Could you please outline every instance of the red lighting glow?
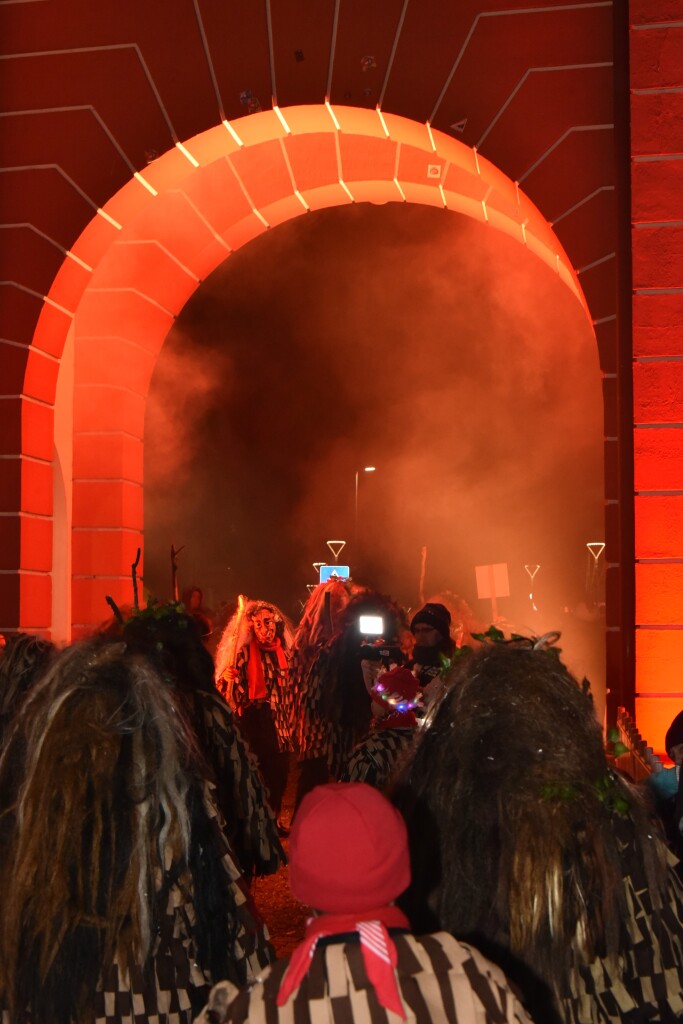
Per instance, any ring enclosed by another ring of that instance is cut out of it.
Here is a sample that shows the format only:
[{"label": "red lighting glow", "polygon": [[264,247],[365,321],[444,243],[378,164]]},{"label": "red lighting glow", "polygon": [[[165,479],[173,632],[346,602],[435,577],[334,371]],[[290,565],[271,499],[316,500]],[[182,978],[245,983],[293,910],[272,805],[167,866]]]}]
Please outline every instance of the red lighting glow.
[{"label": "red lighting glow", "polygon": [[[128,586],[131,552],[142,545],[142,463],[138,458],[122,461],[113,455],[122,435],[141,449],[146,397],[154,365],[174,318],[200,283],[231,252],[274,225],[316,209],[353,202],[414,202],[464,214],[511,235],[551,267],[586,309],[578,278],[547,221],[513,182],[473,150],[431,128],[382,111],[333,106],[329,104],[265,111],[222,124],[181,143],[152,162],[105,205],[74,245],[48,297],[34,340],[35,347],[59,357],[72,323],[74,334],[73,393],[61,396],[55,410],[73,398],[73,475],[62,482],[73,495],[72,518],[65,535],[73,537],[74,575],[70,621],[83,627],[102,618],[103,585],[118,601]],[[103,456],[95,465],[87,455],[94,438]],[[55,600],[67,602],[69,589],[64,580]],[[54,373],[45,400],[54,401]]]}]

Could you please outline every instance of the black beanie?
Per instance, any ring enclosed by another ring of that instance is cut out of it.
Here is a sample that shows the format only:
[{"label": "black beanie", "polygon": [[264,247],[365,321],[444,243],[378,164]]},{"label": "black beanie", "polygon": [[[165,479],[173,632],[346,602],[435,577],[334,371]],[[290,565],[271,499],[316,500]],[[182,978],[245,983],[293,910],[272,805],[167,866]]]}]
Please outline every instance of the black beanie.
[{"label": "black beanie", "polygon": [[410,628],[413,632],[416,625],[422,623],[430,626],[437,630],[444,639],[450,639],[450,630],[451,616],[447,608],[442,603],[427,603],[424,607],[417,612],[411,621]]},{"label": "black beanie", "polygon": [[683,743],[683,710],[676,715],[671,723],[665,737],[665,749],[668,755],[671,756],[670,751],[672,747]]}]

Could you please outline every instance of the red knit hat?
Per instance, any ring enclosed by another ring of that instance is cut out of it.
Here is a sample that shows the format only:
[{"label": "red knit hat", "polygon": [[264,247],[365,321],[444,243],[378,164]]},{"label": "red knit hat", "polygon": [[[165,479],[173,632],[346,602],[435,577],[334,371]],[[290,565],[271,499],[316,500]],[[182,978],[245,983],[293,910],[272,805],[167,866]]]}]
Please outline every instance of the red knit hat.
[{"label": "red knit hat", "polygon": [[410,865],[406,826],[400,814],[379,791],[364,783],[351,782],[318,786],[305,796],[295,817],[290,836],[289,859],[289,876],[292,893],[302,903],[328,913],[353,913],[371,909],[390,903],[406,889],[410,881]]}]

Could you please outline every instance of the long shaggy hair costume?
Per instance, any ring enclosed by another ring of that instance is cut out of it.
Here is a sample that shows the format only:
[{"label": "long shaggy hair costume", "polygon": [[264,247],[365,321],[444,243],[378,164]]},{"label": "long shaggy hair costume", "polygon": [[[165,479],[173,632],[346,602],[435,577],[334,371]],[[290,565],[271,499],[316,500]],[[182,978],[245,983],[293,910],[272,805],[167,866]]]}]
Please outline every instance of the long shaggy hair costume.
[{"label": "long shaggy hair costume", "polygon": [[19,633],[9,637],[5,647],[0,653],[0,750],[2,749],[4,736],[21,703],[34,683],[47,668],[57,649],[51,642],[36,636],[24,633]]},{"label": "long shaggy hair costume", "polygon": [[253,876],[274,873],[285,860],[277,829],[258,770],[237,726],[230,708],[214,686],[214,663],[202,642],[198,625],[193,617],[176,604],[155,605],[124,620],[123,633],[128,649],[142,654],[150,659],[162,678],[175,691],[175,698],[182,706],[196,739],[195,750],[201,753],[200,773],[215,785],[216,801],[226,824],[230,842],[247,879]]},{"label": "long shaggy hair costume", "polygon": [[[193,736],[173,693],[144,658],[126,655],[124,644],[97,642],[78,645],[64,652],[25,703],[0,762],[0,877],[4,899],[0,925],[0,1004],[12,1021],[31,1020],[36,1024],[64,1024],[108,1018],[114,1005],[121,1016],[136,1014],[140,1020],[166,1014],[167,1021],[191,1021],[190,1001],[203,995],[208,983],[227,972],[244,982],[247,971],[232,969],[230,922],[236,920],[235,900],[220,853],[213,859],[207,856],[210,823],[202,784],[190,768],[196,761]],[[17,794],[9,794],[4,781],[18,758],[22,763],[22,782]],[[200,907],[209,910],[199,928],[194,928]]]},{"label": "long shaggy hair costume", "polygon": [[392,640],[398,635],[402,622],[402,611],[391,599],[374,591],[358,589],[335,619],[334,630],[326,643],[311,654],[307,671],[297,681],[297,736],[299,748],[304,758],[325,757],[334,777],[339,777],[355,745],[368,734],[371,722],[371,701],[362,676],[359,619],[361,615],[383,615],[386,640]]},{"label": "long shaggy hair costume", "polygon": [[349,580],[331,579],[324,584],[320,584],[313,589],[305,606],[293,640],[294,656],[304,670],[310,666],[310,662],[320,648],[332,638],[339,628],[342,616],[347,605],[359,588]]},{"label": "long shaggy hair costume", "polygon": [[[442,698],[432,709],[411,763],[393,797],[406,817],[411,835],[414,883],[404,903],[416,931],[441,928],[470,941],[502,966],[522,986],[531,1013],[538,1021],[622,1020],[611,1004],[618,989],[624,1006],[643,1005],[648,996],[631,998],[625,974],[658,976],[654,987],[663,986],[663,967],[681,989],[683,957],[681,946],[681,888],[664,866],[663,853],[636,794],[608,766],[592,703],[553,652],[495,643],[459,663]],[[649,965],[624,963],[636,945],[658,947]],[[585,1011],[601,997],[600,1010]],[[668,1006],[666,991],[659,1008]]]}]

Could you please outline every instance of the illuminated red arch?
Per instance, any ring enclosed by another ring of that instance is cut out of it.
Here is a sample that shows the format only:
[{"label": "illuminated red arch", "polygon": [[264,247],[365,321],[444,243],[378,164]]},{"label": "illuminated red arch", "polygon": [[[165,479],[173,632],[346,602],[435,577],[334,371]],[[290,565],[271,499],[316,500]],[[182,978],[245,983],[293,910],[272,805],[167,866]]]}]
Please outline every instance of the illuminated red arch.
[{"label": "illuminated red arch", "polygon": [[424,125],[379,111],[326,105],[274,109],[216,126],[159,157],[112,198],[80,236],[56,278],[37,328],[34,347],[63,357],[55,409],[55,433],[59,463],[55,525],[55,552],[66,552],[53,575],[52,621],[61,618],[78,633],[103,619],[106,593],[122,603],[131,600],[130,566],[143,539],[143,437],[145,402],[155,363],[173,321],[197,287],[233,251],[271,227],[310,211],[357,202],[408,202],[429,205],[464,214],[512,236],[555,271],[589,314],[576,274],[549,224],[517,185],[473,149]]}]

